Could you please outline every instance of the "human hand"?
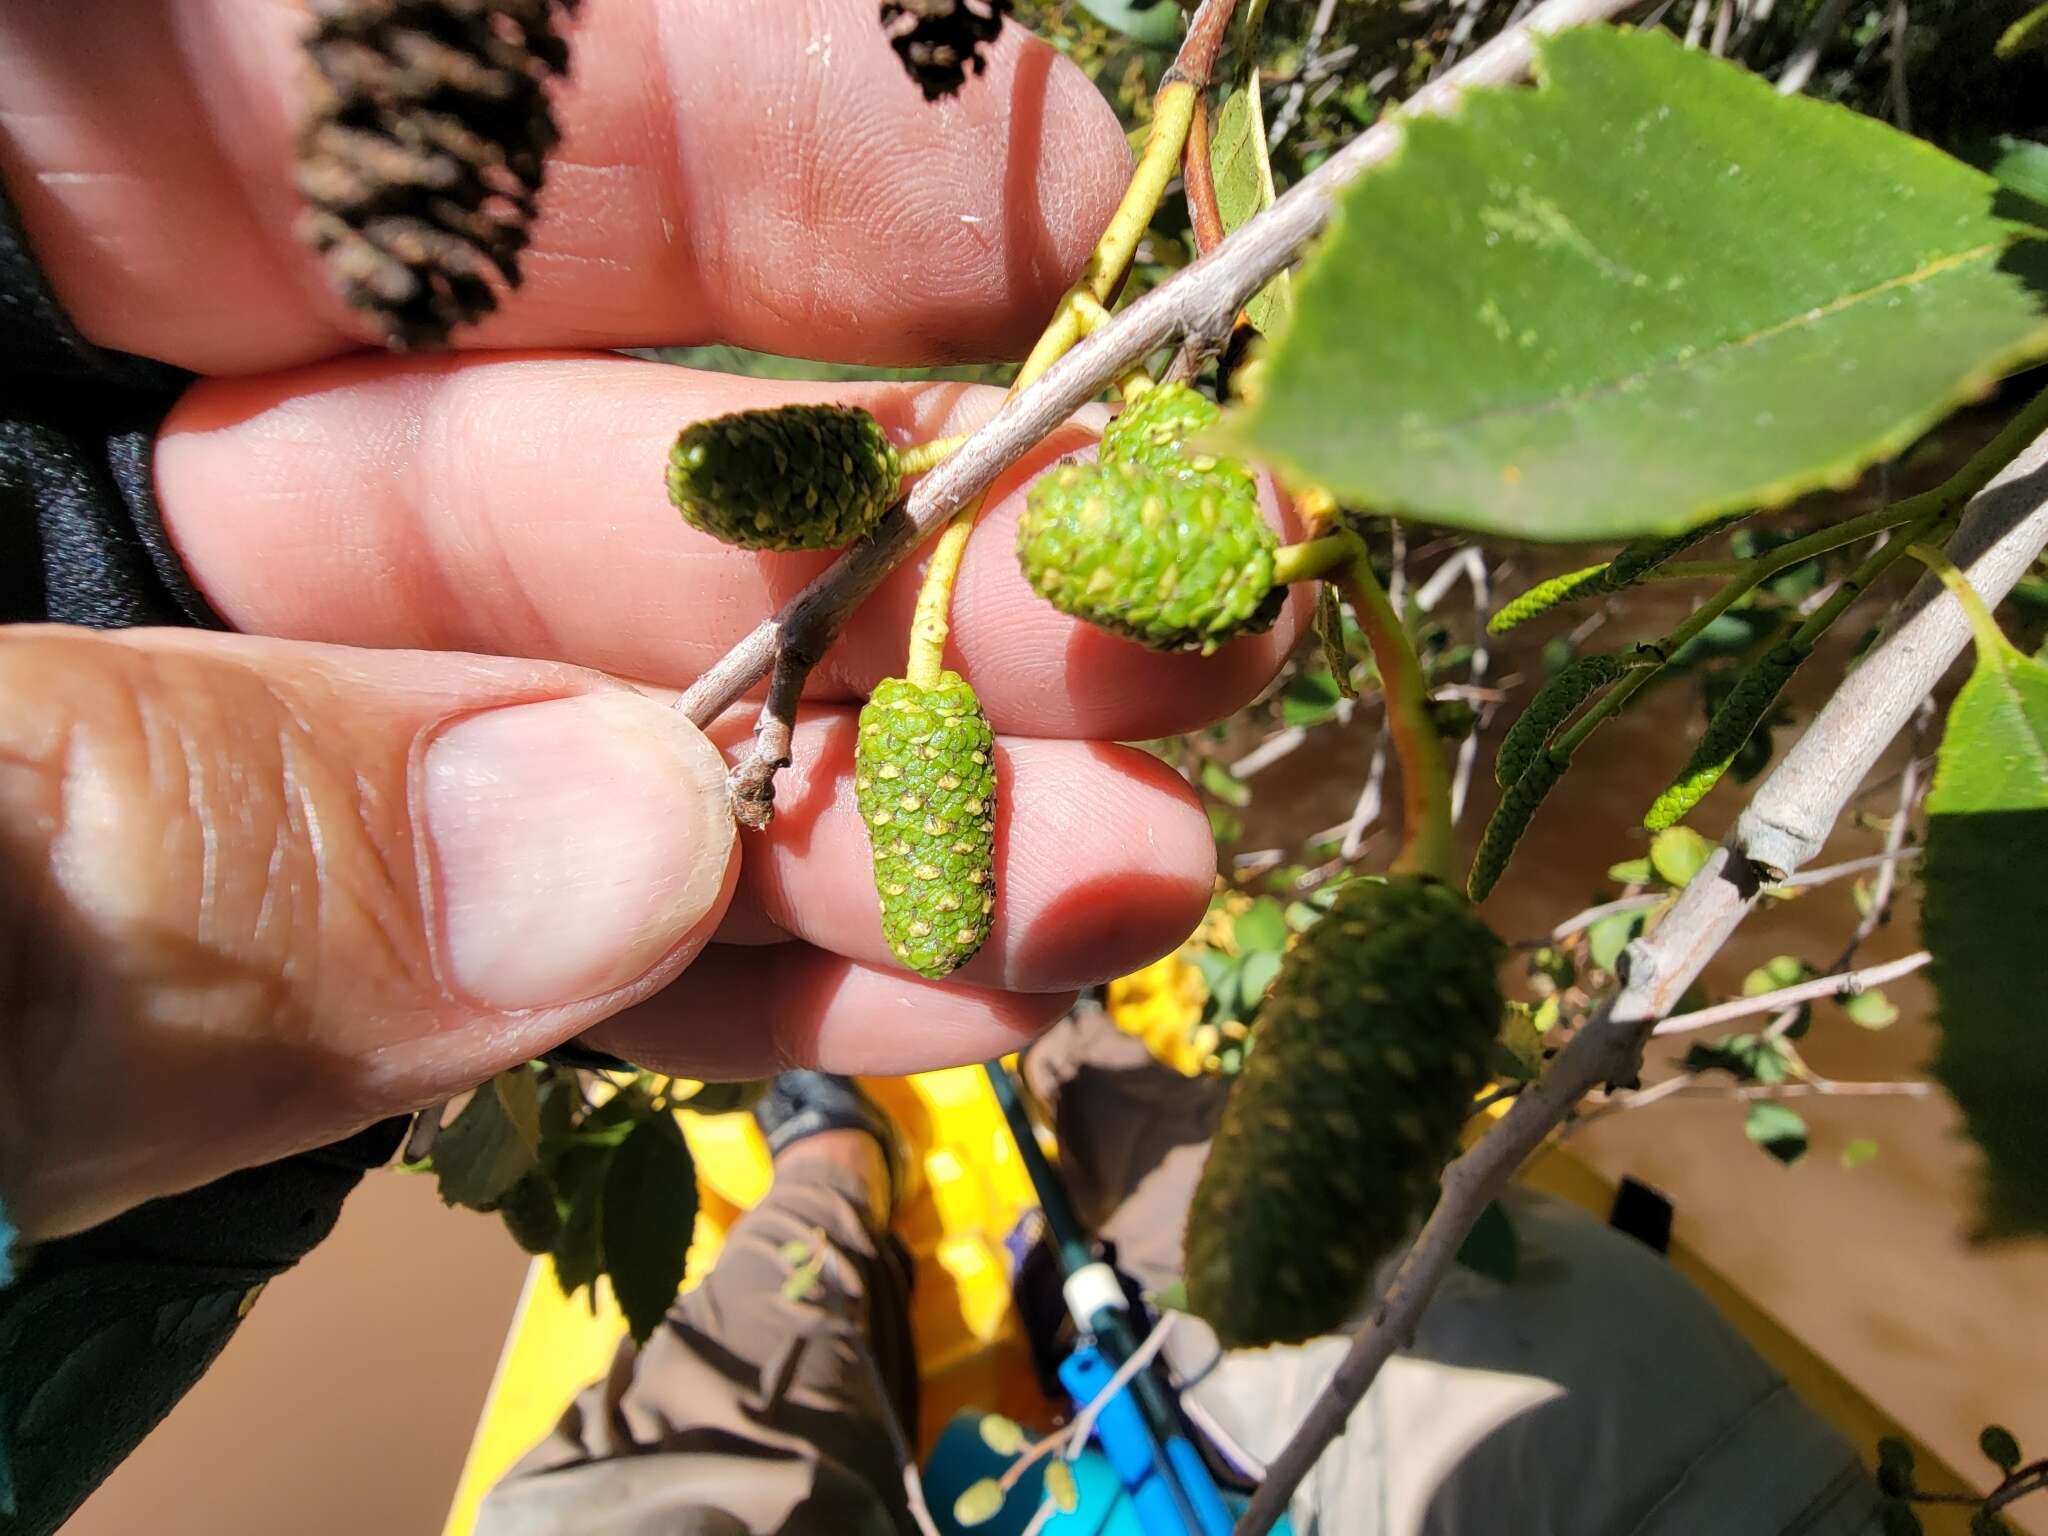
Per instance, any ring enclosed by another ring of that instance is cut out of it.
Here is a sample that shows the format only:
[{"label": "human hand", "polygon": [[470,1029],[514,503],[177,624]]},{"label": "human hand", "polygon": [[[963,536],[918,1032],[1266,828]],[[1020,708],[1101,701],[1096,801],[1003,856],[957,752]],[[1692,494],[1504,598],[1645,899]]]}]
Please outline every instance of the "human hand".
[{"label": "human hand", "polygon": [[1087,432],[1058,433],[996,486],[956,592],[953,654],[1001,735],[997,926],[981,954],[943,986],[900,972],[883,945],[850,771],[856,701],[900,665],[917,572],[899,571],[814,672],[772,828],[734,836],[717,751],[745,741],[744,711],[697,733],[666,702],[830,558],[733,551],[683,526],[658,487],[667,445],[687,420],[802,397],[863,403],[903,442],[956,432],[994,410],[994,392],[950,384],[801,386],[709,375],[577,348],[720,340],[803,355],[899,364],[1022,352],[1111,212],[1130,162],[1114,117],[1076,70],[1013,28],[957,101],[928,107],[884,43],[871,0],[683,0],[586,6],[525,287],[445,358],[381,355],[290,234],[295,9],[247,0],[168,5],[47,0],[0,17],[0,169],[58,297],[91,340],[200,371],[158,441],[156,482],[168,534],[196,586],[240,635],[23,629],[0,634],[0,1189],[25,1232],[47,1236],[446,1096],[575,1035],[649,1065],[706,1077],[749,1076],[788,1062],[895,1073],[1003,1052],[1064,1012],[1073,991],[1163,953],[1198,921],[1215,869],[1205,817],[1177,776],[1117,742],[1191,730],[1242,705],[1272,676],[1299,618],[1206,659],[1152,654],[1074,623],[1029,594],[1012,556],[1022,485]]}]

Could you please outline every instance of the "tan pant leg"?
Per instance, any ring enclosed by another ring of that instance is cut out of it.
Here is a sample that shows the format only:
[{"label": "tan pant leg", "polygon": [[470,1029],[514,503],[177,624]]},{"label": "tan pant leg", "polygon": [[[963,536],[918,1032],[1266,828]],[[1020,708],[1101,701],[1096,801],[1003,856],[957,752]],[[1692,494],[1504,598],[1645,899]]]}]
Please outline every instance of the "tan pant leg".
[{"label": "tan pant leg", "polygon": [[[477,1536],[634,1536],[688,1532],[802,1535],[909,1531],[898,1464],[885,1413],[914,1425],[916,1370],[909,1325],[907,1266],[869,1219],[860,1179],[829,1165],[808,1161],[780,1171],[763,1203],[735,1225],[711,1275],[673,1307],[663,1327],[640,1349],[624,1341],[606,1378],[579,1393],[547,1440],[526,1456],[484,1502]],[[826,1259],[808,1298],[790,1299],[781,1290],[802,1261],[791,1245],[819,1251]]]},{"label": "tan pant leg", "polygon": [[1061,1148],[1060,1171],[1084,1226],[1115,1246],[1120,1266],[1147,1286],[1163,1286],[1180,1274],[1185,1218],[1222,1106],[1226,1084],[1221,1078],[1191,1081],[1155,1060],[1139,1040],[1118,1030],[1101,1007],[1085,1003],[1029,1050],[1023,1063],[1027,1084],[1049,1113]]}]

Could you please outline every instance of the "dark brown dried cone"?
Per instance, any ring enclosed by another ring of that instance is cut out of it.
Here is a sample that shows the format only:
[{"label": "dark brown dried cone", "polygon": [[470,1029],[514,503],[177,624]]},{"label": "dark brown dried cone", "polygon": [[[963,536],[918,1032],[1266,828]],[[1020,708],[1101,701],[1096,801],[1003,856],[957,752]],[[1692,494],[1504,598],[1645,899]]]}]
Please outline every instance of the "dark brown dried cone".
[{"label": "dark brown dried cone", "polygon": [[309,97],[298,146],[295,182],[309,206],[298,224],[301,238],[321,253],[347,302],[373,315],[390,347],[409,350],[444,344],[453,328],[490,312],[498,302],[493,279],[515,288],[548,153],[559,137],[548,96],[548,81],[568,71],[568,48],[557,27],[579,0],[313,0],[314,24],[304,43],[310,63]]},{"label": "dark brown dried cone", "polygon": [[996,39],[1013,0],[881,0],[881,21],[906,69],[930,101],[959,91],[970,68],[978,76],[987,66],[981,49]]}]

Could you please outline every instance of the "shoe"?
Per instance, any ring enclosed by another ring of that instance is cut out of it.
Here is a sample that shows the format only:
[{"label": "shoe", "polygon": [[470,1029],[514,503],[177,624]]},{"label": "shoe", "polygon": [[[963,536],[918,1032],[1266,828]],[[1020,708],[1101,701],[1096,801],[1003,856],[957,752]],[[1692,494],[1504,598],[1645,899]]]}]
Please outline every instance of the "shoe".
[{"label": "shoe", "polygon": [[849,1129],[861,1131],[873,1137],[881,1149],[890,1182],[892,1211],[900,1207],[906,1194],[909,1171],[909,1150],[888,1113],[849,1076],[808,1069],[792,1069],[776,1075],[751,1110],[773,1156],[802,1140],[827,1131]]}]

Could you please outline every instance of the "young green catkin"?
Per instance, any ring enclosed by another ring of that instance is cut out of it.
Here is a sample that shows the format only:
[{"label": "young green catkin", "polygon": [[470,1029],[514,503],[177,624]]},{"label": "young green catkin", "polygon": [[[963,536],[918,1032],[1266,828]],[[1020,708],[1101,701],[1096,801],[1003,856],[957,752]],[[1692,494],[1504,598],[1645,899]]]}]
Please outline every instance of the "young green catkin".
[{"label": "young green catkin", "polygon": [[858,808],[868,829],[885,939],[898,961],[921,976],[939,979],[961,966],[979,950],[991,931],[996,902],[994,844],[997,792],[993,733],[971,686],[948,670],[929,689],[901,678],[880,682],[859,715],[855,785]]},{"label": "young green catkin", "polygon": [[1727,770],[1806,657],[1788,641],[1771,648],[1743,673],[1708,723],[1708,727],[1678,777],[1655,800],[1642,823],[1649,831],[1662,831],[1676,824],[1700,802]]},{"label": "young green catkin", "polygon": [[1189,1214],[1185,1279],[1190,1307],[1231,1349],[1299,1341],[1338,1330],[1355,1314],[1376,1269],[1425,1213],[1481,1086],[1504,1010],[1496,975],[1505,947],[1455,890],[1426,876],[1351,881],[1339,891],[1329,913],[1296,943],[1259,1014],[1245,1067],[1233,1085]]},{"label": "young green catkin", "polygon": [[1575,658],[1557,671],[1539,690],[1502,738],[1495,763],[1495,782],[1504,788],[1514,785],[1559,727],[1596,692],[1620,678],[1629,668],[1626,658],[1615,654],[1597,654]]},{"label": "young green catkin", "polygon": [[1486,828],[1468,879],[1468,893],[1473,901],[1483,900],[1500,878],[1539,805],[1560,780],[1568,763],[1547,750],[1539,751],[1502,798]]},{"label": "young green catkin", "polygon": [[1555,607],[1593,597],[1615,594],[1641,582],[1662,564],[1753,514],[1746,511],[1713,519],[1681,534],[1637,540],[1625,546],[1612,560],[1563,574],[1540,583],[1507,602],[1488,620],[1489,633],[1499,635]]},{"label": "young green catkin", "polygon": [[1487,625],[1488,633],[1495,635],[1504,634],[1526,621],[1563,604],[1602,594],[1612,589],[1605,583],[1612,568],[1612,561],[1598,564],[1559,575],[1537,584],[1511,599],[1491,616]]}]

